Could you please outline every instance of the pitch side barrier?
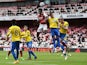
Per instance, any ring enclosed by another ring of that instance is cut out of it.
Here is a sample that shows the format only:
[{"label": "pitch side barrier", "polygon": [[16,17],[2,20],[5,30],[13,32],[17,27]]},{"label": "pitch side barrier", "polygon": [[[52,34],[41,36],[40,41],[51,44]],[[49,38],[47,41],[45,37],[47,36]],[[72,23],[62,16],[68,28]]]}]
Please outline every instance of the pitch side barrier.
[{"label": "pitch side barrier", "polygon": [[[33,51],[38,52],[49,52],[53,49],[51,48],[32,48]],[[70,48],[70,52],[87,52],[87,48]],[[0,51],[8,51],[10,47],[0,47]],[[23,51],[27,51],[27,48],[26,47],[22,47]]]},{"label": "pitch side barrier", "polygon": [[[33,15],[21,16],[0,16],[0,21],[10,21],[14,19],[17,20],[38,20],[38,18],[36,14],[31,14]],[[63,14],[53,13],[56,18],[59,18],[61,16],[65,19],[72,19],[83,18],[87,18],[87,13],[81,13],[69,14]]]}]

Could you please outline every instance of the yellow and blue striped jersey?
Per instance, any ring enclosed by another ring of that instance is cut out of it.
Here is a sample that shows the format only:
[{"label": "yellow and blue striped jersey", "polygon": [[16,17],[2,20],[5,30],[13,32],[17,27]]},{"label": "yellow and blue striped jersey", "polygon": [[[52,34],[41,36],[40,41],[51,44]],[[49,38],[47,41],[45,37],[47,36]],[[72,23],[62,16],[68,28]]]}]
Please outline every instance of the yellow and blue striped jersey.
[{"label": "yellow and blue striped jersey", "polygon": [[21,30],[19,26],[14,25],[10,27],[9,28],[7,35],[7,36],[11,35],[12,41],[12,42],[16,41],[20,41],[21,39]]},{"label": "yellow and blue striped jersey", "polygon": [[50,18],[48,19],[49,23],[49,27],[52,28],[58,28],[59,27],[58,24],[59,26],[58,18]]},{"label": "yellow and blue striped jersey", "polygon": [[60,33],[66,34],[68,30],[63,28],[65,27],[69,27],[69,23],[66,21],[65,20],[64,24],[60,23]]},{"label": "yellow and blue striped jersey", "polygon": [[28,42],[32,41],[32,38],[29,30],[25,31],[24,31],[20,34],[22,35],[22,39],[23,37],[27,43]]}]

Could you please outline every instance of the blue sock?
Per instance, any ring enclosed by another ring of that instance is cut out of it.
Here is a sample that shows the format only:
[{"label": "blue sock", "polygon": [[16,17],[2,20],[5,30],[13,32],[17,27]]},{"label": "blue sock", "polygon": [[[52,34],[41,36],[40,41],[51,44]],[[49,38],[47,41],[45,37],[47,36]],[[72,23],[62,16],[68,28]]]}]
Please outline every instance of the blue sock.
[{"label": "blue sock", "polygon": [[31,60],[31,51],[28,51],[29,57]]},{"label": "blue sock", "polygon": [[19,53],[18,49],[16,52],[18,53],[16,55],[18,56],[16,56],[18,60]]},{"label": "blue sock", "polygon": [[36,57],[36,56],[33,51],[30,51],[33,56]]}]

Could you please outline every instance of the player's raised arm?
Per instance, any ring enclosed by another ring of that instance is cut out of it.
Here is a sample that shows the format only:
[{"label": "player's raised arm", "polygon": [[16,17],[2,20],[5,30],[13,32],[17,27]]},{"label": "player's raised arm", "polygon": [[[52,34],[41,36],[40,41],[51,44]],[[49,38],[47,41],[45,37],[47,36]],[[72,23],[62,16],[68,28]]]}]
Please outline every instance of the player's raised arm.
[{"label": "player's raised arm", "polygon": [[25,25],[24,28],[24,38],[27,45],[29,55],[28,59],[31,59],[31,55],[35,56],[34,57],[34,59],[37,59],[37,57],[34,53],[31,48],[32,48],[32,40],[30,32],[28,29],[28,26]]}]

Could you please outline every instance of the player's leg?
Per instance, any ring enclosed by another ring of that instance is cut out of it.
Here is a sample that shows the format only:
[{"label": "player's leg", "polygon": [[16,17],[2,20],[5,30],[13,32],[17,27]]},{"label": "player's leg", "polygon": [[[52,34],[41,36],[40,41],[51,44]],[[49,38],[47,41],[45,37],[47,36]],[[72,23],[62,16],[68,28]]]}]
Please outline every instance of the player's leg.
[{"label": "player's leg", "polygon": [[14,64],[17,64],[18,62],[16,53],[13,51],[15,50],[17,45],[16,42],[12,42],[12,45],[11,52],[15,61],[14,60]]},{"label": "player's leg", "polygon": [[55,40],[55,35],[54,31],[56,30],[52,29],[51,30],[51,36],[52,34],[53,43],[54,47],[52,48],[52,52],[55,52],[56,44],[55,45],[56,38]]},{"label": "player's leg", "polygon": [[23,44],[20,44],[19,47],[20,52],[20,56],[21,60],[24,60],[23,55],[23,51],[22,50]]},{"label": "player's leg", "polygon": [[20,56],[21,60],[24,60],[23,56],[23,52],[24,51],[20,50]]},{"label": "player's leg", "polygon": [[47,24],[43,24],[43,33],[46,34],[47,32]]},{"label": "player's leg", "polygon": [[18,61],[19,53],[19,43],[21,42],[17,41],[16,44],[16,57]]},{"label": "player's leg", "polygon": [[37,38],[39,42],[40,40],[40,36],[39,38],[40,32],[37,32]]},{"label": "player's leg", "polygon": [[23,51],[22,50],[18,51],[20,52],[20,59],[23,60],[24,60],[23,55]]},{"label": "player's leg", "polygon": [[11,53],[12,42],[11,44],[10,42],[10,46],[8,51],[7,56],[5,59],[7,60],[9,57]]},{"label": "player's leg", "polygon": [[11,51],[8,51],[8,58],[11,53]]},{"label": "player's leg", "polygon": [[59,29],[55,29],[55,33],[57,41],[57,45],[55,46],[57,46],[57,50],[60,51],[61,50],[60,47],[60,39],[59,38],[60,34]]},{"label": "player's leg", "polygon": [[20,52],[20,57],[23,57],[23,53],[21,49]]},{"label": "player's leg", "polygon": [[31,60],[31,52],[29,47],[29,43],[28,41],[27,45],[29,57],[28,59]]},{"label": "player's leg", "polygon": [[20,63],[19,62],[18,58],[19,56],[19,43],[21,42],[18,41],[16,42],[15,43],[15,47],[16,51],[15,56],[15,60],[14,64]]},{"label": "player's leg", "polygon": [[69,56],[71,56],[70,49],[71,48],[67,47],[67,52]]},{"label": "player's leg", "polygon": [[31,49],[32,47],[32,41],[31,41],[27,43],[28,51],[29,55],[29,59],[31,59],[31,55],[33,55],[35,60],[36,58],[37,60],[37,57]]},{"label": "player's leg", "polygon": [[69,56],[71,56],[70,49],[70,44],[67,44],[67,52]]},{"label": "player's leg", "polygon": [[64,39],[66,35],[67,34],[64,34],[60,33],[61,43],[62,43],[61,47],[63,51],[63,54],[65,58],[65,60],[67,60],[67,56],[66,51],[67,51],[67,47],[66,43]]},{"label": "player's leg", "polygon": [[42,28],[42,24],[39,24],[39,26],[37,30],[37,37],[38,41],[40,41],[40,37],[39,36],[41,32]]},{"label": "player's leg", "polygon": [[14,51],[16,47],[16,46],[15,42],[12,42],[12,45],[11,52],[15,60],[16,60],[16,55]]},{"label": "player's leg", "polygon": [[5,59],[7,60],[9,56],[11,53],[11,51],[8,51],[7,57]]},{"label": "player's leg", "polygon": [[63,54],[60,55],[65,57],[65,59],[66,61],[68,57],[66,51],[67,53],[67,48],[63,45],[61,45],[62,51]]},{"label": "player's leg", "polygon": [[22,44],[20,43],[19,47],[20,53],[20,57],[23,57],[22,48]]},{"label": "player's leg", "polygon": [[35,44],[34,43],[36,50],[37,52],[38,50],[38,45],[36,41]]},{"label": "player's leg", "polygon": [[54,45],[51,43],[49,47],[49,52],[52,53],[53,51]]}]

